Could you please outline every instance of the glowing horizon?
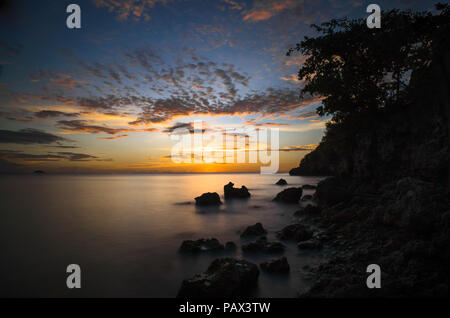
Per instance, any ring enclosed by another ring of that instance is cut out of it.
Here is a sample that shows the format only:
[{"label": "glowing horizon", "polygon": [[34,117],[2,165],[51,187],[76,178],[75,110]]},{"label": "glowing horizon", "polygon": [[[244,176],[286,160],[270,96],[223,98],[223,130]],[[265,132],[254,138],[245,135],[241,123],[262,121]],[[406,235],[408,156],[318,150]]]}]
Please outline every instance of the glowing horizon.
[{"label": "glowing horizon", "polygon": [[[9,11],[1,12],[2,37],[0,47],[0,172],[26,172],[37,170],[52,172],[203,172],[258,172],[261,164],[246,163],[200,164],[176,164],[167,159],[175,142],[170,137],[172,130],[180,126],[189,127],[195,121],[202,121],[208,131],[249,128],[277,128],[280,132],[280,173],[296,167],[303,156],[310,151],[305,145],[317,145],[320,141],[328,118],[319,118],[315,110],[322,103],[320,96],[298,97],[303,83],[296,74],[305,60],[305,56],[286,57],[287,50],[307,36],[314,34],[309,25],[344,16],[361,17],[365,15],[364,5],[354,1],[330,5],[329,0],[311,1],[278,0],[232,1],[153,1],[150,6],[146,1],[121,2],[117,1],[82,0],[77,2],[81,8],[81,29],[68,29],[64,23],[67,16],[65,3],[33,2],[26,6],[12,5]],[[385,10],[391,6],[382,0]]]}]

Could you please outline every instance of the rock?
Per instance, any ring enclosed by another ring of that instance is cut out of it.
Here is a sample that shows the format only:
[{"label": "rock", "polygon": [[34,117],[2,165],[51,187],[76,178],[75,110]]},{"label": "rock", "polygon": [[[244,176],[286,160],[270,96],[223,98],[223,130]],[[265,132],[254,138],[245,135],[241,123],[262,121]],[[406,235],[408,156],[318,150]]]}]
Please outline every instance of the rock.
[{"label": "rock", "polygon": [[233,258],[222,258],[214,260],[208,268],[206,272],[198,274],[191,278],[183,281],[180,289],[177,295],[178,298],[219,298],[230,297],[245,296],[251,288],[255,287],[259,274],[258,266],[245,260],[237,260]]},{"label": "rock", "polygon": [[245,186],[243,186],[240,188],[236,188],[232,187],[235,185],[231,182],[228,183],[228,184],[224,186],[224,195],[225,199],[238,198],[249,198],[251,195],[248,190]]},{"label": "rock", "polygon": [[297,241],[297,242],[309,240],[313,236],[313,232],[303,225],[299,224],[293,224],[287,226],[277,233],[277,237],[282,240],[290,240]]},{"label": "rock", "polygon": [[303,189],[308,190],[313,190],[317,188],[317,187],[313,185],[306,184],[302,186]]},{"label": "rock", "polygon": [[282,178],[280,179],[274,184],[279,185],[286,185],[288,184],[286,180]]},{"label": "rock", "polygon": [[397,181],[396,187],[394,191],[394,195],[395,199],[394,203],[387,207],[387,211],[385,220],[391,218],[392,223],[407,230],[416,234],[425,235],[434,232],[434,223],[440,219],[440,215],[434,212],[440,208],[436,202],[445,202],[445,198],[441,197],[434,197],[432,200],[432,194],[434,190],[433,184],[409,177],[405,177]]},{"label": "rock", "polygon": [[273,201],[288,203],[298,203],[302,195],[302,188],[297,188],[293,187],[284,190],[277,194]]},{"label": "rock", "polygon": [[233,242],[232,241],[228,241],[227,243],[226,241],[225,248],[227,250],[235,250],[237,249],[237,245]]},{"label": "rock", "polygon": [[263,227],[261,223],[256,223],[255,225],[249,226],[241,233],[241,237],[252,236],[258,236],[267,234],[267,232]]},{"label": "rock", "polygon": [[319,182],[315,195],[318,203],[322,206],[331,206],[341,202],[347,201],[351,196],[345,185],[342,180],[336,177],[332,177],[326,179]]},{"label": "rock", "polygon": [[309,204],[307,206],[295,212],[294,215],[295,216],[312,215],[312,216],[317,215],[321,212],[321,209],[319,207]]},{"label": "rock", "polygon": [[245,252],[253,252],[272,253],[279,253],[284,251],[285,247],[281,242],[268,242],[266,237],[262,237],[257,240],[253,242],[251,242],[242,246],[242,250]]},{"label": "rock", "polygon": [[301,199],[302,202],[309,201],[310,201],[314,198],[313,197],[312,195],[304,195]]},{"label": "rock", "polygon": [[214,205],[218,205],[222,204],[222,203],[219,196],[216,192],[207,192],[209,193],[205,193],[200,196],[195,198],[196,204],[196,205],[203,206]]},{"label": "rock", "polygon": [[260,268],[265,271],[273,273],[287,273],[290,271],[290,267],[286,257],[281,257],[283,258],[276,259],[272,259],[268,261],[260,263]]},{"label": "rock", "polygon": [[223,250],[224,246],[215,238],[205,239],[203,238],[195,241],[191,240],[187,240],[183,241],[182,245],[180,246],[179,251],[183,253],[197,253],[205,251],[216,251]]},{"label": "rock", "polygon": [[321,248],[321,244],[318,240],[314,239],[311,239],[306,241],[300,242],[299,241],[298,245],[297,245],[299,249],[307,249],[305,250],[317,249]]}]

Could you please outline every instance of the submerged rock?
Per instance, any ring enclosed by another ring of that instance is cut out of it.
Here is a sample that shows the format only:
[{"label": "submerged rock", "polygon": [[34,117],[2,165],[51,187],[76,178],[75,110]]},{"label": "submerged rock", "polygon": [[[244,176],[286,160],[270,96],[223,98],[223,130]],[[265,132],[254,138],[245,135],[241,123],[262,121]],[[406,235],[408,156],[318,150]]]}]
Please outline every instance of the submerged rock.
[{"label": "submerged rock", "polygon": [[312,190],[316,189],[316,186],[307,184],[306,184],[302,186],[303,189],[308,190]]},{"label": "submerged rock", "polygon": [[241,237],[252,236],[258,236],[267,234],[267,232],[263,227],[261,223],[256,223],[255,225],[249,226],[241,233]]},{"label": "submerged rock", "polygon": [[265,271],[273,273],[287,273],[290,271],[290,267],[286,257],[281,257],[283,258],[276,259],[272,259],[268,261],[260,263],[260,268]]},{"label": "submerged rock", "polygon": [[273,201],[288,203],[298,203],[302,195],[302,188],[297,188],[293,187],[284,190],[277,194]]},{"label": "submerged rock", "polygon": [[228,297],[245,296],[249,290],[255,286],[259,275],[259,271],[257,265],[244,260],[237,260],[233,258],[223,258],[214,260],[208,268],[206,272],[198,274],[191,278],[183,281],[180,289],[177,295],[178,298],[219,298]]},{"label": "submerged rock", "polygon": [[238,198],[249,198],[251,195],[248,190],[245,186],[243,186],[240,188],[236,188],[232,187],[235,185],[231,182],[228,183],[228,184],[224,186],[224,195],[225,199]]},{"label": "submerged rock", "polygon": [[286,185],[288,184],[286,180],[282,178],[280,179],[274,184],[279,185]]},{"label": "submerged rock", "polygon": [[222,250],[224,249],[224,245],[222,244],[215,238],[206,239],[202,238],[203,239],[193,240],[187,240],[183,241],[182,245],[180,246],[179,251],[183,253],[196,253],[210,251],[217,251]]},{"label": "submerged rock", "polygon": [[209,193],[205,193],[200,196],[195,198],[196,204],[197,205],[203,206],[214,205],[218,205],[222,204],[222,203],[219,196],[216,192],[207,192]]},{"label": "submerged rock", "polygon": [[309,229],[303,225],[299,224],[292,224],[283,228],[281,231],[277,232],[277,237],[282,240],[290,240],[298,242],[303,241],[309,240],[313,236],[313,232]]},{"label": "submerged rock", "polygon": [[264,236],[253,242],[247,243],[249,244],[242,245],[242,250],[245,252],[252,252],[273,253],[280,253],[284,251],[285,250],[285,246],[280,242],[268,242],[266,237]]},{"label": "submerged rock", "polygon": [[313,200],[313,196],[311,195],[304,195],[301,199],[302,202],[309,201]]}]

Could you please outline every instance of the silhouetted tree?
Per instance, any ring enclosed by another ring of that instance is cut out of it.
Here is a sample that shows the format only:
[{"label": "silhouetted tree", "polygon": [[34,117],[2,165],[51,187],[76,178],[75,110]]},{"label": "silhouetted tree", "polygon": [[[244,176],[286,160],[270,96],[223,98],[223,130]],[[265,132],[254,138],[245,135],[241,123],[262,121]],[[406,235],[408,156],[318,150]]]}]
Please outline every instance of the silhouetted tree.
[{"label": "silhouetted tree", "polygon": [[332,115],[335,124],[354,119],[360,122],[362,118],[370,119],[382,109],[408,104],[405,100],[408,90],[411,89],[410,80],[413,73],[420,74],[440,52],[449,50],[450,8],[448,4],[436,4],[437,14],[393,10],[382,13],[382,25],[380,29],[368,29],[365,19],[347,19],[333,20],[319,25],[311,25],[320,35],[313,38],[305,37],[303,41],[288,51],[287,55],[299,52],[307,57],[298,74],[298,78],[306,83],[300,93],[324,96],[323,105],[317,109],[319,115]]}]

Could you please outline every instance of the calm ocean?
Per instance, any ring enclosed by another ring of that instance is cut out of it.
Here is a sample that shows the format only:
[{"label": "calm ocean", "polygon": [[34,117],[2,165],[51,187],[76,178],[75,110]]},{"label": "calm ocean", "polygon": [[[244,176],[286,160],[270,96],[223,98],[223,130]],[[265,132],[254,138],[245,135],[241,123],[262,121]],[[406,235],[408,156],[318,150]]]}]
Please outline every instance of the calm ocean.
[{"label": "calm ocean", "polygon": [[[291,187],[306,184],[317,184],[319,178],[281,175],[235,174],[179,174],[175,175],[62,175],[0,176],[1,219],[0,226],[1,258],[0,267],[0,296],[53,297],[175,297],[182,280],[205,270],[214,258],[222,256],[242,257],[256,263],[275,257],[268,255],[241,255],[239,231],[259,221],[269,232],[268,239],[274,239],[274,232],[293,222],[293,214],[300,206],[275,203],[270,200],[284,188],[273,184],[281,177],[285,178]],[[295,243],[286,243],[287,249],[285,253],[291,266],[291,273],[287,276],[279,276],[262,272],[254,297],[295,297],[309,285],[306,267],[322,262],[322,254],[297,250]],[[222,243],[231,240],[238,244],[238,251],[231,253],[186,256],[177,253],[182,240],[216,236]],[[225,202],[222,206],[215,208],[196,207],[193,198],[205,192],[218,192],[223,200],[223,186],[230,181],[238,187],[246,185],[253,196],[249,200]],[[82,289],[69,291],[66,286],[66,266],[73,263],[81,265]]]}]

